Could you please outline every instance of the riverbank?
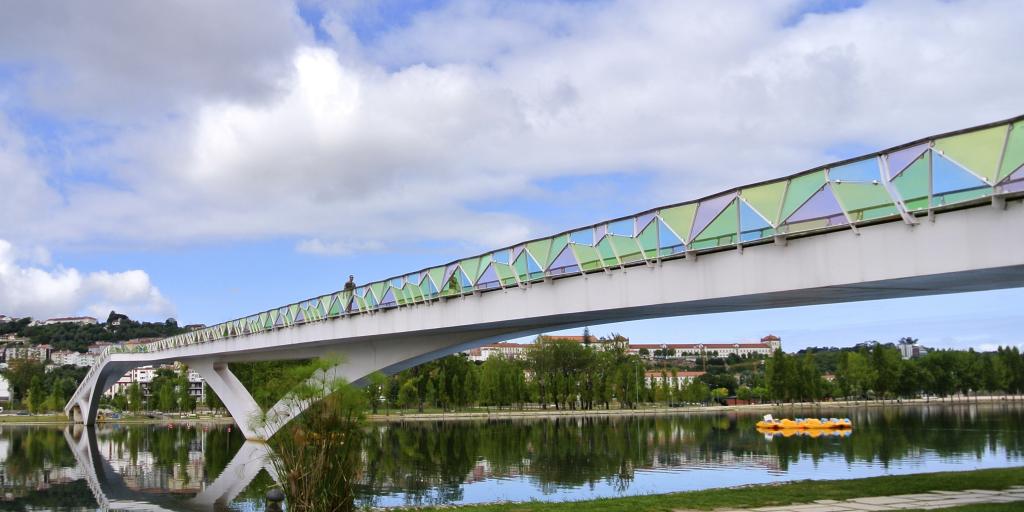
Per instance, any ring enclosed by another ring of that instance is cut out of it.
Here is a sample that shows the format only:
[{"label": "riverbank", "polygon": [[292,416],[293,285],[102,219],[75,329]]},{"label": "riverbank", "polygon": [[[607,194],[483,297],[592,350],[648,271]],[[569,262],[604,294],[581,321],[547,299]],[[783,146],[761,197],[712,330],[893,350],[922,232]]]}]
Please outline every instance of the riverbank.
[{"label": "riverbank", "polygon": [[[129,416],[116,419],[104,419],[96,422],[101,425],[106,424],[165,424],[169,423],[178,424],[198,424],[202,423],[233,424],[234,420],[228,416],[202,416],[188,417],[160,416],[152,418],[145,416]],[[0,415],[0,425],[65,425],[70,423],[68,417],[62,414],[37,414],[35,415]]]},{"label": "riverbank", "polygon": [[677,407],[653,406],[630,409],[561,410],[533,408],[521,410],[509,410],[485,409],[450,412],[438,411],[419,412],[414,409],[390,412],[385,414],[369,414],[367,420],[376,422],[437,421],[455,421],[501,419],[613,416],[652,416],[697,413],[712,413],[750,411],[766,413],[778,411],[786,412],[793,411],[793,415],[802,415],[811,411],[836,410],[872,407],[894,407],[928,405],[963,405],[979,403],[991,403],[1024,404],[1024,397],[988,396],[951,399],[907,399],[895,401],[851,401],[787,403],[778,405],[773,403],[720,406],[687,406]]},{"label": "riverbank", "polygon": [[[506,503],[452,507],[422,507],[414,510],[433,510],[454,509],[467,512],[576,512],[580,510],[591,512],[670,512],[726,509],[731,510],[747,510],[762,507],[777,507],[781,511],[800,505],[820,505],[822,510],[832,510],[825,500],[838,501],[860,498],[923,494],[975,490],[987,491],[1004,490],[1024,484],[1024,467],[876,477],[849,480],[807,481],[666,494],[555,503],[530,502],[526,503]],[[971,504],[964,508],[949,509],[961,511],[1018,510],[1022,507],[1019,502],[1006,504]],[[861,510],[896,510],[883,505],[862,507]],[[920,509],[935,508],[933,504]]]}]

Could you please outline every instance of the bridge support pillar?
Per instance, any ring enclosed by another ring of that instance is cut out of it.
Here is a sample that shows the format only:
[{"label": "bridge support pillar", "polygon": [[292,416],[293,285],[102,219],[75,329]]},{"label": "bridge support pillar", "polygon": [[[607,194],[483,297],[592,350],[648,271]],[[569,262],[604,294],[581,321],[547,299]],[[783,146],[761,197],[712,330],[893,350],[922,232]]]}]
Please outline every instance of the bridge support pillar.
[{"label": "bridge support pillar", "polygon": [[226,363],[217,363],[210,361],[196,361],[190,363],[190,367],[199,373],[224,404],[229,413],[236,422],[247,440],[265,441],[267,437],[263,432],[263,412],[250,393],[230,370]]}]

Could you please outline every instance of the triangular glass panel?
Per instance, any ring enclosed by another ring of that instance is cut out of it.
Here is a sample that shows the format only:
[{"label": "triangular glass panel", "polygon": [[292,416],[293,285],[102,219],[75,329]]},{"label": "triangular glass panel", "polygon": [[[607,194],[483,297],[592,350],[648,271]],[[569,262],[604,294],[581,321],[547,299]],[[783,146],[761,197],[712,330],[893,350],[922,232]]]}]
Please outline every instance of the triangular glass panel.
[{"label": "triangular glass panel", "polygon": [[588,271],[597,270],[603,268],[600,256],[596,248],[590,245],[583,245],[571,244],[568,246],[572,249],[577,260],[584,271]]},{"label": "triangular glass panel", "polygon": [[774,232],[770,223],[748,204],[744,201],[739,201],[740,230],[740,241],[743,242],[761,239],[773,236]]},{"label": "triangular glass panel", "polygon": [[469,258],[460,261],[460,265],[465,273],[468,275],[471,280],[475,279],[482,268],[480,268],[481,258]]},{"label": "triangular glass panel", "polygon": [[1000,186],[1001,192],[1008,193],[1024,191],[1024,167],[1022,167],[1015,172],[1004,179]]},{"label": "triangular glass panel", "polygon": [[927,208],[930,185],[930,164],[932,151],[925,151],[918,159],[912,163],[898,176],[892,180],[892,184],[898,193],[906,208],[912,211]]},{"label": "triangular glass panel", "polygon": [[461,286],[464,290],[472,288],[474,283],[465,272],[461,271],[457,273],[459,277]]},{"label": "triangular glass panel", "polygon": [[573,232],[570,235],[570,241],[572,244],[594,246],[594,231],[591,227]]},{"label": "triangular glass panel", "polygon": [[795,177],[790,180],[787,189],[780,216],[780,223],[786,219],[821,189],[822,185],[826,183],[824,170],[822,170]]},{"label": "triangular glass panel", "polygon": [[735,192],[711,198],[700,202],[697,210],[692,229],[690,233],[690,238],[693,239],[707,227],[731,202],[735,196]]},{"label": "triangular glass panel", "polygon": [[513,262],[514,261],[518,259],[520,254],[523,250],[524,249],[524,245],[518,245],[514,247],[513,246],[511,258]]},{"label": "triangular glass panel", "polygon": [[886,156],[890,177],[894,179],[897,176],[911,164],[919,158],[921,154],[925,152],[930,147],[930,143],[924,143],[892,152]]},{"label": "triangular glass panel", "polygon": [[607,223],[608,233],[615,235],[632,237],[634,228],[633,225],[633,219],[624,219]]},{"label": "triangular glass panel", "polygon": [[397,304],[397,300],[395,296],[393,288],[389,288],[382,298],[380,302],[381,306],[392,306]]},{"label": "triangular glass panel", "polygon": [[932,206],[940,206],[975,199],[986,196],[991,192],[991,188],[977,177],[941,155],[933,152],[932,161]]},{"label": "triangular glass panel", "polygon": [[552,238],[552,244],[549,250],[549,253],[546,257],[545,265],[549,266],[554,260],[568,245],[568,235],[560,235]]},{"label": "triangular glass panel", "polygon": [[300,309],[296,314],[294,320],[295,323],[305,322],[306,318],[304,311]]},{"label": "triangular glass panel", "polygon": [[1001,181],[1018,169],[1024,166],[1024,121],[1020,121],[1011,125],[1001,162],[997,180]]},{"label": "triangular glass panel", "polygon": [[607,234],[607,224],[602,224],[594,227],[594,246]]},{"label": "triangular glass panel", "polygon": [[935,140],[935,148],[952,160],[962,165],[967,169],[993,184],[998,173],[998,164],[1001,157],[1008,127],[1004,125],[955,135],[941,139]]},{"label": "triangular glass panel", "polygon": [[932,172],[932,185],[933,195],[937,195],[955,191],[960,191],[985,186],[986,184],[975,176],[941,155],[933,153]]},{"label": "triangular glass panel", "polygon": [[549,266],[548,271],[548,275],[556,275],[570,273],[575,273],[581,271],[571,249],[566,246],[559,255],[556,256]]},{"label": "triangular glass panel", "polygon": [[414,274],[409,274],[405,276],[405,281],[410,284],[419,285],[421,281],[421,276],[417,273],[412,273]]},{"label": "triangular glass panel", "polygon": [[446,284],[450,282],[452,276],[455,272],[459,265],[454,263],[448,265],[445,269],[445,271],[442,282]]},{"label": "triangular glass panel", "polygon": [[758,212],[773,225],[777,222],[777,218],[785,195],[787,182],[785,181],[778,181],[741,190],[740,195],[752,208]]},{"label": "triangular glass panel", "polygon": [[510,251],[507,249],[504,249],[493,252],[491,255],[493,261],[503,264],[509,264],[511,260],[509,259],[510,255]]},{"label": "triangular glass panel", "polygon": [[549,238],[535,241],[527,243],[527,251],[539,265],[543,268],[547,262],[548,254],[551,248],[552,240]]},{"label": "triangular glass panel", "polygon": [[[784,222],[787,224],[791,224],[813,220],[832,218],[838,216],[843,218],[843,211],[831,189],[831,185],[826,184]],[[829,225],[835,224],[830,221]]]},{"label": "triangular glass panel", "polygon": [[834,193],[850,219],[857,221],[867,220],[899,214],[890,195],[883,185],[876,183],[848,182],[841,182],[831,184]]},{"label": "triangular glass panel", "polygon": [[658,229],[660,223],[650,222],[638,235],[636,239],[646,259],[655,259],[658,255]]},{"label": "triangular glass panel", "polygon": [[486,288],[499,286],[499,281],[500,279],[495,268],[494,264],[490,264],[481,275],[476,284],[477,288]]},{"label": "triangular glass panel", "polygon": [[722,210],[716,218],[701,232],[690,243],[691,248],[701,249],[729,245],[735,243],[739,225],[736,200],[732,200],[726,208]]},{"label": "triangular glass panel", "polygon": [[658,221],[659,253],[662,257],[674,254],[685,252],[685,243],[671,230],[667,224],[660,220]]},{"label": "triangular glass panel", "polygon": [[851,181],[864,182],[875,182],[880,180],[880,173],[876,157],[863,160],[857,161],[830,169],[828,174],[831,181],[840,181],[847,182]]},{"label": "triangular glass panel", "polygon": [[635,217],[635,230],[633,236],[637,236],[646,229],[652,220],[657,216],[655,211],[645,213],[641,214]]},{"label": "triangular glass panel", "polygon": [[535,260],[528,251],[526,254],[526,267],[531,277],[540,277],[543,271],[539,264]]}]

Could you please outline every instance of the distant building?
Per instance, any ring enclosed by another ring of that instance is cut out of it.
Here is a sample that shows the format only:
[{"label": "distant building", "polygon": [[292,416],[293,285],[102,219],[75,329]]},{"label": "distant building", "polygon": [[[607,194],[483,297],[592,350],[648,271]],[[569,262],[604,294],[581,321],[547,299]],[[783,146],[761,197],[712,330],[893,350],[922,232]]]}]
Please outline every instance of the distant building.
[{"label": "distant building", "polygon": [[186,331],[193,331],[205,329],[207,326],[204,324],[190,324],[183,327]]},{"label": "distant building", "polygon": [[[624,337],[620,337],[616,339],[608,339],[591,336],[590,345],[603,350],[614,348],[628,349],[629,345],[629,339]],[[542,335],[547,339],[551,341],[566,341],[583,344],[585,340],[583,336],[559,335]]]},{"label": "distant building", "polygon": [[94,365],[96,361],[97,355],[89,352],[82,353],[75,351],[63,350],[65,351],[52,351],[50,355],[50,360],[54,365],[59,366],[70,365],[80,367],[90,367]]},{"label": "distant building", "polygon": [[[734,354],[740,357],[751,356],[768,357],[777,349],[781,349],[781,339],[773,335],[763,337],[759,343],[695,343],[631,344],[628,338],[622,337],[613,340],[593,338],[591,346],[599,350],[605,350],[613,348],[623,348],[627,354],[639,356],[646,359],[701,357],[727,357]],[[492,355],[499,353],[510,359],[523,358],[536,344],[494,343],[462,352],[472,361],[482,362]],[[543,335],[544,339],[555,341],[564,341],[583,343],[583,336],[549,336]]]},{"label": "distant building", "polygon": [[493,344],[485,345],[478,348],[475,348],[462,352],[467,355],[469,360],[476,362],[483,362],[493,355],[500,354],[509,359],[520,359],[525,358],[528,350],[532,349],[534,345],[500,342]]},{"label": "distant building", "polygon": [[16,320],[15,318],[9,317],[5,315],[0,315],[0,323],[8,323]]},{"label": "distant building", "polygon": [[646,371],[644,379],[647,387],[651,387],[654,385],[663,386],[666,381],[674,389],[682,389],[694,380],[705,374],[707,372],[699,371],[678,371],[674,374],[669,371],[665,372],[657,371]]},{"label": "distant building", "polygon": [[[180,369],[175,365],[164,365],[159,367],[145,366],[132,369],[125,374],[109,389],[104,394],[110,398],[116,394],[127,393],[129,387],[134,383],[139,384],[144,396],[148,398],[152,393],[150,386],[156,375],[158,369],[163,368],[172,369],[176,374]],[[194,370],[188,369],[189,393],[200,403],[205,399],[205,380]]]},{"label": "distant building", "polygon": [[902,359],[906,360],[911,359],[915,359],[925,355],[929,351],[924,347],[920,346],[915,343],[900,343],[899,348]]},{"label": "distant building", "polygon": [[81,317],[61,317],[48,319],[43,321],[43,325],[66,324],[94,325],[98,324],[98,320],[92,317],[85,316]]},{"label": "distant building", "polygon": [[4,376],[0,375],[0,401],[11,401],[11,393],[8,380]]},{"label": "distant building", "polygon": [[38,361],[44,363],[48,361],[50,356],[51,348],[49,344],[33,345],[17,343],[18,344],[8,344],[3,349],[3,360],[9,362],[15,359],[26,359]]}]

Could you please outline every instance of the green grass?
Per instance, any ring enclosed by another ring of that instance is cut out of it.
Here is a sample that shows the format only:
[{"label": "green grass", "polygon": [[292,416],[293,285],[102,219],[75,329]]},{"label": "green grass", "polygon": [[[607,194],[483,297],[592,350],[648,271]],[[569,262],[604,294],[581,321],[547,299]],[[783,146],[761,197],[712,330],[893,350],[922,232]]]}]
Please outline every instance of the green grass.
[{"label": "green grass", "polygon": [[[719,508],[748,508],[806,503],[823,499],[842,500],[860,497],[921,493],[937,490],[950,490],[985,489],[998,490],[1024,483],[1024,467],[957,472],[949,472],[877,477],[847,480],[813,481],[808,480],[789,483],[655,495],[602,499],[578,502],[549,503],[535,502],[463,506],[458,509],[470,512],[576,512],[583,510],[590,512],[618,512],[637,511],[668,512],[681,509],[708,510]],[[951,510],[970,512],[1020,510],[1019,502],[1015,508],[979,508],[963,507]]]},{"label": "green grass", "polygon": [[[1024,508],[1024,502],[1018,502],[1014,503],[1005,503],[977,504],[967,505],[942,509],[940,510],[951,512],[1018,512]],[[914,511],[905,511],[908,512],[916,512]],[[923,510],[919,512],[925,512]]]}]

